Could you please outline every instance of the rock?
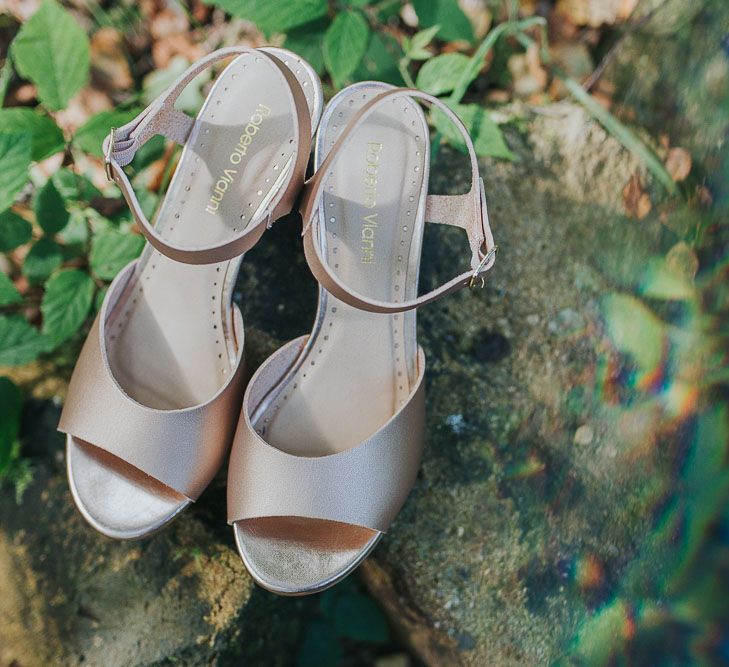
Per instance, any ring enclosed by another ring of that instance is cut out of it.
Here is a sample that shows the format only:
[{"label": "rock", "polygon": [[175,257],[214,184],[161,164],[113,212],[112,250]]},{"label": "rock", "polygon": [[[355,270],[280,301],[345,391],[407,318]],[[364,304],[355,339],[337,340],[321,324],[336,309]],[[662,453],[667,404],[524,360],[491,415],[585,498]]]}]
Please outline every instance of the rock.
[{"label": "rock", "polygon": [[[51,430],[57,421],[59,411],[50,405],[33,403],[33,413],[32,448],[25,453],[34,459],[34,478],[19,507],[6,487],[0,499],[0,665],[146,665],[175,660],[187,665],[202,665],[234,659],[241,653],[254,664],[276,664],[295,651],[301,620],[297,612],[286,614],[284,623],[277,624],[276,602],[257,592],[228,540],[221,539],[225,525],[221,523],[214,532],[194,510],[151,539],[135,542],[118,542],[104,538],[86,526],[72,503],[61,465],[51,454],[62,452],[62,439]],[[201,504],[223,505],[220,485]]]},{"label": "rock", "polygon": [[[634,291],[651,255],[668,252],[664,229],[653,213],[639,223],[623,216],[621,193],[627,179],[639,166],[635,158],[578,107],[564,101],[519,119],[524,135],[509,135],[518,162],[481,162],[493,227],[501,251],[485,290],[464,290],[419,312],[419,338],[427,357],[428,437],[421,472],[402,513],[359,573],[389,616],[401,641],[426,665],[547,665],[580,648],[580,632],[606,602],[622,594],[630,564],[648,549],[646,542],[665,483],[675,477],[675,451],[686,414],[674,411],[667,420],[659,397],[648,400],[640,382],[651,388],[649,368],[643,375],[609,336],[601,307],[603,296],[618,290]],[[185,664],[290,664],[301,639],[302,618],[316,608],[318,597],[302,601],[281,600],[254,588],[234,552],[225,517],[223,481],[217,480],[198,503],[162,533],[139,543],[115,543],[93,534],[74,510],[58,463],[50,453],[62,451],[58,438],[36,455],[37,475],[19,508],[5,489],[0,504],[0,663],[132,665],[176,660]],[[298,222],[280,221],[244,261],[236,292],[246,318],[251,370],[283,341],[308,331],[314,313],[317,289],[302,259]],[[469,258],[467,243],[457,228],[439,228],[425,235],[424,289],[454,274]],[[433,192],[464,192],[470,177],[463,156],[444,149],[431,181]],[[593,435],[574,444],[576,433],[588,423]],[[622,619],[623,603],[613,606],[609,619]],[[40,441],[26,430],[27,443]]]},{"label": "rock", "polygon": [[[652,445],[661,437],[669,452],[681,451],[683,439],[666,413],[645,413],[611,405],[592,381],[611,343],[605,334],[600,299],[615,289],[633,290],[649,256],[670,250],[655,214],[638,223],[624,218],[621,195],[626,177],[638,167],[637,161],[581,109],[565,102],[541,110],[529,125],[529,152],[516,165],[482,164],[495,236],[502,250],[485,292],[464,292],[419,312],[420,338],[428,358],[428,443],[419,481],[403,512],[363,571],[370,586],[402,626],[419,656],[428,664],[506,665],[551,663],[573,650],[580,655],[579,628],[590,619],[597,603],[618,595],[630,561],[653,552],[641,541],[651,525],[655,498],[644,489],[672,476],[669,458]],[[457,262],[462,245],[442,234],[423,280],[428,286]],[[458,171],[453,155],[449,164],[435,176],[436,190],[464,191],[466,171]],[[508,353],[500,358],[479,359],[477,341],[498,331],[508,338]],[[462,188],[452,181],[454,173],[462,174]],[[456,415],[465,428],[453,430]]]}]

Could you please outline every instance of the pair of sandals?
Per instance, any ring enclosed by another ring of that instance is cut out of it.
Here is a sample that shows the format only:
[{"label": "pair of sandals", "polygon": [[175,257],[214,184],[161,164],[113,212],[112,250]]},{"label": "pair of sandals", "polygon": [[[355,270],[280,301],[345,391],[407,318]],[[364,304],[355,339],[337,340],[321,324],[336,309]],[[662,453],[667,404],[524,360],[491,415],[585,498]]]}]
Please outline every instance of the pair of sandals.
[{"label": "pair of sandals", "polygon": [[[468,132],[452,111],[431,95],[375,82],[358,83],[338,93],[323,112],[321,83],[309,63],[283,48],[221,48],[196,63],[132,122],[112,132],[105,142],[107,174],[120,188],[149,244],[112,282],[74,371],[58,429],[67,434],[67,475],[74,500],[86,520],[101,533],[116,538],[137,538],[160,529],[199,497],[224,462],[232,444],[228,476],[228,516],[241,557],[254,579],[269,591],[291,595],[319,592],[344,578],[368,555],[397,514],[416,479],[424,440],[424,355],[416,340],[415,308],[454,290],[480,282],[494,263],[494,248],[477,161]],[[318,314],[312,332],[283,346],[256,371],[244,392],[244,322],[232,296],[241,259],[276,219],[291,211],[300,197],[305,257],[320,285]],[[429,130],[420,102],[438,106],[462,134],[472,165],[471,191],[457,196],[428,196]],[[145,142],[158,133],[185,147],[154,226],[146,218],[123,169]],[[460,226],[467,232],[471,249],[471,268],[432,292],[417,297],[424,220]],[[195,120],[175,109],[174,100],[202,69],[231,56]],[[311,141],[317,127],[314,176],[304,184]]]}]

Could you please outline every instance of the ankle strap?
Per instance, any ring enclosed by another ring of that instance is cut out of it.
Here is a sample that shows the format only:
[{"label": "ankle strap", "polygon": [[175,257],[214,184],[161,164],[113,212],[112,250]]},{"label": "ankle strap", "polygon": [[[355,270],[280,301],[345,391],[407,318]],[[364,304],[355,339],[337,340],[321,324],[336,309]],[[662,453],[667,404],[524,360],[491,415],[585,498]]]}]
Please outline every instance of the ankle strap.
[{"label": "ankle strap", "polygon": [[[361,108],[349,122],[312,178],[306,183],[300,208],[304,227],[302,233],[306,259],[313,274],[322,286],[335,297],[362,310],[381,313],[399,313],[422,306],[463,287],[484,286],[484,275],[494,266],[496,249],[490,228],[483,180],[479,177],[477,157],[469,133],[457,115],[438,98],[418,90],[396,88],[377,95]],[[441,286],[415,299],[401,302],[388,302],[371,299],[348,288],[332,271],[323,257],[318,239],[318,227],[320,220],[317,214],[324,187],[325,178],[353,131],[375,108],[386,100],[394,100],[401,97],[416,98],[439,108],[455,126],[463,137],[470,158],[472,173],[471,187],[468,193],[454,196],[428,195],[426,200],[425,221],[461,227],[467,233],[471,250],[470,268]]]},{"label": "ankle strap", "polygon": [[[103,144],[107,177],[119,186],[137,224],[152,246],[165,255],[177,261],[190,264],[208,264],[226,261],[247,251],[259,240],[265,230],[274,221],[278,211],[277,204],[290,204],[293,194],[303,180],[308,159],[311,121],[303,90],[291,71],[273,55],[257,49],[242,47],[228,47],[213,52],[194,63],[163,93],[134,119],[120,128],[113,128]],[[122,167],[129,164],[139,148],[155,135],[161,135],[181,145],[185,144],[195,123],[194,119],[174,107],[174,103],[186,86],[202,71],[218,61],[250,52],[275,66],[289,90],[292,107],[296,110],[295,159],[287,187],[282,187],[266,210],[246,227],[244,232],[220,244],[194,248],[178,246],[165,240],[145,216],[130,182]]]}]

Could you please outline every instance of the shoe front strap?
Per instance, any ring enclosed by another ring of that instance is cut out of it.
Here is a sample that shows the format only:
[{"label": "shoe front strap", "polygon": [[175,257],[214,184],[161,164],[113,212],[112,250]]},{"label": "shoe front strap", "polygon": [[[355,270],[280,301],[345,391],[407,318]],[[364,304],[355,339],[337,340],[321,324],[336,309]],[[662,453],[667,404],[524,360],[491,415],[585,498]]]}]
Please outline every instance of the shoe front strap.
[{"label": "shoe front strap", "polygon": [[[145,406],[129,396],[115,379],[109,358],[107,322],[123,295],[135,270],[136,260],[122,270],[110,287],[82,349],[71,379],[58,427],[60,431],[88,443],[117,457],[192,500],[196,500],[212,479],[226,458],[240,408],[240,398],[244,385],[243,344],[238,347],[235,364],[222,387],[205,403],[183,409],[161,409]],[[243,323],[239,310],[234,308],[234,332],[242,342]]]},{"label": "shoe front strap", "polygon": [[[133,120],[109,134],[103,144],[108,176],[118,185],[131,211],[135,221],[152,246],[163,254],[179,262],[191,264],[208,264],[226,261],[242,254],[254,246],[279,213],[284,214],[282,209],[291,204],[304,177],[309,151],[301,149],[308,146],[311,120],[303,90],[291,71],[273,55],[260,50],[244,47],[228,47],[213,52],[190,66],[172,85]],[[251,222],[244,232],[221,244],[195,248],[178,246],[165,240],[158,232],[142,211],[139,201],[123,168],[131,162],[137,150],[155,135],[161,135],[181,145],[186,143],[195,121],[174,107],[174,103],[185,88],[198,74],[218,61],[245,54],[252,53],[272,64],[281,75],[290,93],[291,107],[296,112],[295,159],[288,183],[275,197],[260,218]]]},{"label": "shoe front strap", "polygon": [[[332,295],[350,305],[362,310],[381,313],[399,313],[425,305],[466,286],[472,287],[475,281],[482,281],[484,276],[494,265],[496,248],[490,228],[483,180],[479,177],[477,156],[469,133],[457,115],[438,98],[418,90],[410,89],[393,89],[375,96],[356,113],[343,131],[314,176],[306,183],[300,208],[304,227],[302,235],[306,259],[315,278]],[[438,108],[455,126],[463,138],[469,155],[472,173],[471,187],[468,193],[454,196],[428,195],[426,199],[425,221],[461,227],[467,233],[471,250],[471,268],[433,290],[417,298],[400,302],[388,302],[372,299],[349,288],[331,269],[322,254],[318,238],[318,209],[323,194],[326,175],[336,168],[335,163],[354,130],[380,105],[387,101],[403,97],[418,99]]]},{"label": "shoe front strap", "polygon": [[229,523],[258,518],[283,516],[334,521],[386,532],[402,506],[416,480],[422,454],[425,421],[424,352],[418,349],[418,380],[407,400],[386,423],[364,441],[347,450],[320,456],[306,456],[291,454],[266,441],[257,431],[250,419],[260,401],[279,384],[305,344],[304,337],[292,341],[272,355],[255,373],[246,390],[228,467],[227,502]]}]

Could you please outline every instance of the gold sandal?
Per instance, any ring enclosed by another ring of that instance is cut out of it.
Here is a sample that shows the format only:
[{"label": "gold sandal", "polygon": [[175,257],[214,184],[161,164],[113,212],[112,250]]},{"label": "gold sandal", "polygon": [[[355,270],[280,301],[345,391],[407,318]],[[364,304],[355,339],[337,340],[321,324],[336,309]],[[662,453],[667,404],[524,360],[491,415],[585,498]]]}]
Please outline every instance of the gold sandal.
[{"label": "gold sandal", "polygon": [[[393,88],[383,83],[364,82],[341,91],[325,109],[316,142],[316,174],[306,185],[302,205],[306,259],[321,285],[317,321],[311,334],[288,343],[265,362],[249,382],[231,456],[228,485],[228,511],[239,552],[252,576],[262,586],[279,594],[298,595],[321,591],[345,577],[367,556],[399,511],[415,481],[421,457],[425,430],[424,355],[416,340],[416,308],[464,286],[480,284],[494,263],[495,245],[490,231],[483,186],[471,138],[455,114],[439,100],[419,91]],[[459,130],[469,151],[472,173],[471,191],[461,196],[427,195],[430,153],[428,124],[418,101],[437,106]],[[416,296],[424,221],[456,225],[467,232],[471,248],[471,268],[431,293]]]},{"label": "gold sandal", "polygon": [[[162,527],[202,493],[226,457],[239,411],[243,374],[243,323],[239,309],[232,302],[233,287],[242,256],[276,218],[290,211],[302,186],[311,140],[322,106],[321,85],[314,70],[295,54],[284,50],[235,47],[218,50],[194,64],[159,98],[129,124],[112,132],[105,142],[107,174],[121,189],[138,225],[149,241],[140,258],[121,271],[110,287],[75,368],[58,429],[66,433],[68,479],[75,502],[85,519],[102,534],[118,538],[141,537]],[[123,168],[146,141],[158,133],[185,146],[154,226],[146,219]],[[217,79],[195,120],[175,109],[175,98],[198,73],[217,61],[234,58]]]}]

